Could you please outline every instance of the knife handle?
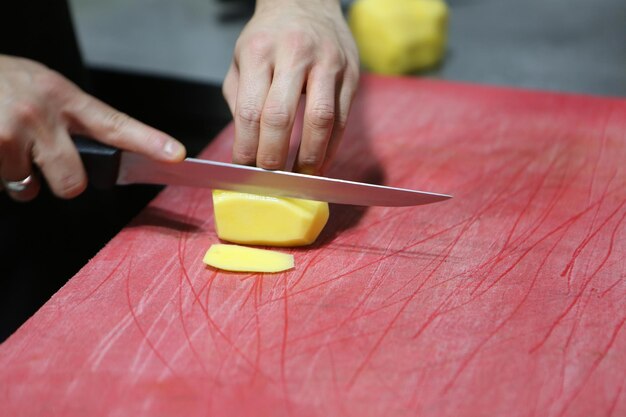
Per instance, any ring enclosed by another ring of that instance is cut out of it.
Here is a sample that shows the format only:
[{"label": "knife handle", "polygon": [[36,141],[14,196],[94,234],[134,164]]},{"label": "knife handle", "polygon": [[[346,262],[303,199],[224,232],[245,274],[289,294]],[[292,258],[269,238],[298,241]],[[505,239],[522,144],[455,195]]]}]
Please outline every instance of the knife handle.
[{"label": "knife handle", "polygon": [[81,136],[73,136],[74,143],[79,153],[88,176],[89,183],[96,188],[101,189],[109,189],[116,185],[119,172],[121,155],[121,150]]}]

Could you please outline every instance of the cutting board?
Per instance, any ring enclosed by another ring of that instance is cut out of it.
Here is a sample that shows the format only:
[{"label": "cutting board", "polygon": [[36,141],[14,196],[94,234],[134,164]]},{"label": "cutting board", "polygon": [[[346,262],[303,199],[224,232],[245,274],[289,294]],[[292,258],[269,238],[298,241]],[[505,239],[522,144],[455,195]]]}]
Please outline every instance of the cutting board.
[{"label": "cutting board", "polygon": [[[216,242],[210,190],[169,186],[0,348],[0,414],[4,416],[499,416],[626,416],[626,100],[485,87],[423,79],[364,77],[339,154],[330,176],[453,194],[453,200],[427,206],[404,208],[367,208],[332,206],[329,224],[313,247],[285,250],[295,255],[296,269],[276,275],[224,273],[205,266],[200,260],[209,246]],[[204,151],[203,157],[228,161],[233,135],[231,125]]]}]

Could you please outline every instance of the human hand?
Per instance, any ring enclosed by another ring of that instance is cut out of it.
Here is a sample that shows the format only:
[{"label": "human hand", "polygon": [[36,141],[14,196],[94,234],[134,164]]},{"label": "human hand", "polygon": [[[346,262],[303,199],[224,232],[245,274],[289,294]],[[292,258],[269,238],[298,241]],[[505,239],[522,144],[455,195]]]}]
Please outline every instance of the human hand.
[{"label": "human hand", "polygon": [[0,178],[10,196],[17,201],[27,201],[33,199],[38,193],[40,186],[38,177],[33,174],[34,164],[38,167],[55,195],[64,198],[74,198],[86,188],[87,178],[79,155],[69,134],[85,135],[111,146],[140,153],[160,161],[177,162],[184,158],[185,150],[182,144],[164,133],[147,126],[112,108],[84,92],[59,74],[36,62],[20,58],[0,55]]},{"label": "human hand", "polygon": [[223,92],[234,118],[235,128],[235,139],[233,147],[233,162],[270,169],[284,169],[289,148],[289,141],[301,95],[304,91],[306,98],[302,137],[295,169],[303,173],[320,174],[333,156],[343,133],[350,108],[358,83],[359,74],[358,51],[342,14],[338,0],[258,0],[254,15],[241,34],[236,44],[232,63],[223,85]]}]

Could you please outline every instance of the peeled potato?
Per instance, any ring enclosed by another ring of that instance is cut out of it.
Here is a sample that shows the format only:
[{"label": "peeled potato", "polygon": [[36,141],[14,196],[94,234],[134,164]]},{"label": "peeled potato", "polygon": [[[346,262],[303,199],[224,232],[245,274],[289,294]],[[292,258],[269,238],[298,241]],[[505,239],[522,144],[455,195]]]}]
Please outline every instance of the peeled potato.
[{"label": "peeled potato", "polygon": [[231,242],[245,244],[271,246],[299,246],[308,245],[314,242],[324,227],[329,217],[329,208],[328,203],[301,199],[264,196],[230,191],[213,190],[213,199],[216,229],[220,239]]},{"label": "peeled potato", "polygon": [[284,271],[294,267],[294,259],[292,255],[269,250],[258,249],[235,245],[219,244],[213,244],[206,253],[203,259],[204,263],[219,269],[238,272],[262,272],[271,273]]},{"label": "peeled potato", "polygon": [[358,47],[361,60],[366,67],[377,73],[392,75],[406,74],[431,67],[439,62],[444,55],[447,35],[448,8],[443,0],[356,0],[350,9],[348,21]]}]

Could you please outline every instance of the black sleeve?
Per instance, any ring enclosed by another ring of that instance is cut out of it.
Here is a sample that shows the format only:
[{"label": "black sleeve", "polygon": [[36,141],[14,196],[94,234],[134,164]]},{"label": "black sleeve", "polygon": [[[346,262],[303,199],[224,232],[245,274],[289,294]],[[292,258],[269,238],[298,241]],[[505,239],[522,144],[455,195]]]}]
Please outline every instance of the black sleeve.
[{"label": "black sleeve", "polygon": [[66,0],[7,0],[0,7],[0,16],[2,16],[0,27],[0,53],[24,57],[38,61],[62,74],[85,89],[87,80],[72,22],[70,10]]},{"label": "black sleeve", "polygon": [[[27,204],[12,202],[4,192],[0,192],[0,344],[5,339],[59,289],[114,233],[113,220],[106,217],[108,209],[115,214],[116,201],[101,193],[86,192],[78,198],[68,201],[54,198],[44,185],[39,197]],[[0,5],[0,54],[14,55],[36,60],[61,73],[84,88],[86,78],[74,32],[68,6],[65,0],[1,0]]]}]

